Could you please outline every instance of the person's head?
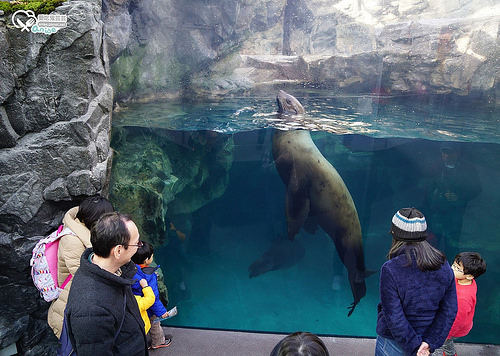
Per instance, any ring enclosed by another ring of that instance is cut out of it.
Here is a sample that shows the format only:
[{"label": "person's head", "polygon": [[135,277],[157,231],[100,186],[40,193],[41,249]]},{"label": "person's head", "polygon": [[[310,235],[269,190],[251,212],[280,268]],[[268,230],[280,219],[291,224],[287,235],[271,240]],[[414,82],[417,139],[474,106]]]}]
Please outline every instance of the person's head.
[{"label": "person's head", "polygon": [[273,349],[270,356],[329,356],[329,353],[323,341],[317,336],[308,332],[296,332],[287,336],[278,343]]},{"label": "person's head", "polygon": [[447,168],[455,168],[456,164],[457,164],[460,153],[460,148],[459,143],[455,142],[442,142],[441,147],[440,145],[441,156],[444,163]]},{"label": "person's head", "polygon": [[108,258],[112,253],[125,263],[128,262],[135,253],[140,245],[139,233],[137,227],[129,215],[114,212],[107,213],[100,217],[91,230],[91,243],[95,254],[100,257],[104,258]]},{"label": "person's head", "polygon": [[404,208],[397,211],[393,217],[390,232],[392,238],[392,244],[388,254],[388,259],[395,257],[404,252],[408,260],[408,264],[411,264],[412,259],[415,259],[418,266],[421,270],[437,270],[446,260],[444,254],[430,245],[426,240],[428,235],[427,232],[427,225],[425,217],[417,208]]},{"label": "person's head", "polygon": [[396,212],[392,219],[392,221],[390,233],[394,240],[404,242],[418,242],[426,240],[428,235],[427,232],[427,224],[424,216],[418,209],[411,207],[413,208],[403,208]]},{"label": "person's head", "polygon": [[76,218],[86,226],[90,230],[97,221],[103,214],[115,211],[114,210],[112,204],[105,198],[99,195],[95,195],[85,199],[79,206],[78,212]]},{"label": "person's head", "polygon": [[471,280],[477,278],[486,272],[486,263],[483,259],[479,253],[473,252],[463,252],[456,255],[453,262],[452,267],[456,278],[460,280],[463,279]]},{"label": "person's head", "polygon": [[154,248],[152,244],[146,241],[140,241],[142,242],[142,246],[138,248],[136,253],[132,256],[132,261],[137,264],[145,264],[149,265],[152,261],[154,252]]}]

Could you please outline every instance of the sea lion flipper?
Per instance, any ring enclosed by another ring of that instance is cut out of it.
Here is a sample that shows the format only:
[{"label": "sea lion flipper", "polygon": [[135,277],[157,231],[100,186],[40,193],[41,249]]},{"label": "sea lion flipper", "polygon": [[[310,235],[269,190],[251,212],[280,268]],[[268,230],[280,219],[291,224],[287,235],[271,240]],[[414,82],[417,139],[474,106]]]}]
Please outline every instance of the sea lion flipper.
[{"label": "sea lion flipper", "polygon": [[249,278],[253,278],[270,271],[289,268],[298,263],[303,257],[305,253],[303,245],[301,244],[299,240],[289,241],[285,236],[278,238],[266,252],[249,266],[248,270],[249,272]]},{"label": "sea lion flipper", "polygon": [[353,295],[354,299],[353,303],[347,308],[349,309],[348,316],[350,316],[353,312],[355,308],[360,301],[366,294],[366,285],[364,280],[364,276],[363,278],[361,271],[360,273],[356,273],[356,276],[352,281],[350,277],[350,280],[351,288]]},{"label": "sea lion flipper", "polygon": [[304,223],[309,215],[310,207],[310,200],[309,195],[305,193],[305,189],[301,187],[295,190],[287,189],[286,200],[286,212],[287,224],[288,236],[291,241],[299,231],[301,227]]},{"label": "sea lion flipper", "polygon": [[348,313],[348,317],[351,316],[351,315],[353,312],[355,308],[358,303],[356,302],[355,302],[351,303],[352,304],[348,307],[346,308],[350,311]]},{"label": "sea lion flipper", "polygon": [[301,227],[310,234],[313,235],[317,232],[318,228],[318,224],[316,220],[317,219],[311,218],[313,217],[308,217],[303,226]]}]

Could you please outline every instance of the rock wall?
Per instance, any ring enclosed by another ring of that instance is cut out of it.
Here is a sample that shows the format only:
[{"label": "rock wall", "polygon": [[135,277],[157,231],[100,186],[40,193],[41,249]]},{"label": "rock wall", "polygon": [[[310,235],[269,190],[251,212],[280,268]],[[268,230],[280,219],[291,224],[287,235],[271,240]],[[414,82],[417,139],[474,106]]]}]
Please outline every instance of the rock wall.
[{"label": "rock wall", "polygon": [[77,205],[85,197],[100,192],[106,194],[113,151],[109,149],[111,113],[113,100],[113,88],[108,84],[109,72],[101,18],[101,3],[97,1],[72,1],[57,8],[57,13],[68,15],[68,26],[51,35],[23,31],[12,26],[5,16],[0,21],[0,254],[0,306],[0,350],[16,341],[20,354],[33,355],[55,355],[56,340],[46,322],[46,311],[49,305],[41,299],[31,280],[29,263],[32,248],[38,239],[52,231],[61,222],[63,214],[68,208]]},{"label": "rock wall", "polygon": [[[278,86],[294,86],[326,89],[350,93],[370,93],[373,89],[395,94],[412,93],[480,95],[495,99],[500,68],[499,58],[500,50],[498,32],[500,17],[500,5],[495,0],[430,2],[426,0],[407,1],[327,0],[221,0],[217,1],[197,0],[141,1],[127,0],[113,7],[114,12],[106,26],[113,27],[114,54],[111,69],[117,100],[147,100],[161,97],[182,96],[189,98],[196,96],[221,96],[233,94],[244,95],[264,90],[273,94]],[[126,25],[120,29],[117,23],[124,17]]]}]

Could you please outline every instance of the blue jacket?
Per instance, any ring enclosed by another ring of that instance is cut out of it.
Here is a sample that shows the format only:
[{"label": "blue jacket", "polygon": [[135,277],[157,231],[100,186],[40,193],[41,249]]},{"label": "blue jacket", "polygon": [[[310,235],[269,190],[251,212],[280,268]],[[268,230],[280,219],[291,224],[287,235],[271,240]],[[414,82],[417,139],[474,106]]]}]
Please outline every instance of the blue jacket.
[{"label": "blue jacket", "polygon": [[422,342],[428,343],[431,349],[431,353],[442,345],[448,334],[454,321],[457,311],[457,303],[456,290],[453,271],[446,262],[437,271],[421,271],[414,260],[408,267],[406,255],[404,253],[385,262],[381,269],[380,282],[380,294],[381,302],[378,307],[377,334],[385,338],[395,340],[408,355],[415,355]]},{"label": "blue jacket", "polygon": [[142,268],[136,264],[137,272],[134,277],[137,281],[132,287],[134,295],[143,296],[142,292],[142,288],[139,283],[139,280],[143,278],[148,282],[148,284],[152,289],[154,293],[155,297],[155,301],[153,305],[147,310],[149,316],[155,315],[158,317],[162,316],[167,310],[160,300],[158,287],[157,276],[155,272],[160,266],[152,267],[146,267]]}]

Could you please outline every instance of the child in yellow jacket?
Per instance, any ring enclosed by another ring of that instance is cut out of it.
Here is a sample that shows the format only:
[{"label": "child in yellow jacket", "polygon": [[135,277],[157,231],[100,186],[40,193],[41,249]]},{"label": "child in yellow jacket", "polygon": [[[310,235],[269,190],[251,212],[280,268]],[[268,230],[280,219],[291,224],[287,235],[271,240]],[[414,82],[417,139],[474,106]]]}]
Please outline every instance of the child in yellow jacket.
[{"label": "child in yellow jacket", "polygon": [[147,310],[154,304],[155,300],[155,296],[153,291],[151,287],[147,283],[146,279],[141,279],[139,282],[142,288],[143,296],[135,296],[137,301],[141,316],[145,325],[145,329],[146,335],[151,327],[150,319],[148,315]]}]

